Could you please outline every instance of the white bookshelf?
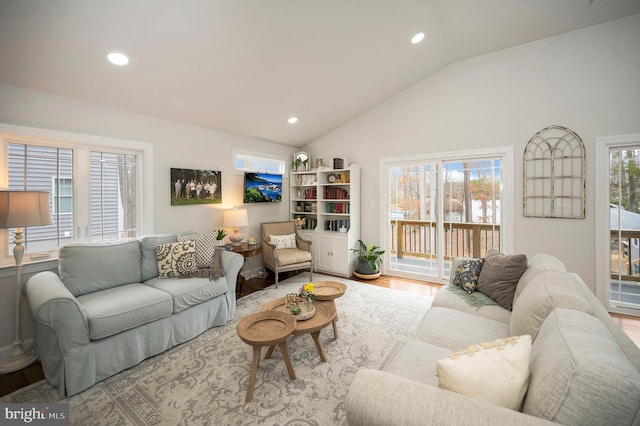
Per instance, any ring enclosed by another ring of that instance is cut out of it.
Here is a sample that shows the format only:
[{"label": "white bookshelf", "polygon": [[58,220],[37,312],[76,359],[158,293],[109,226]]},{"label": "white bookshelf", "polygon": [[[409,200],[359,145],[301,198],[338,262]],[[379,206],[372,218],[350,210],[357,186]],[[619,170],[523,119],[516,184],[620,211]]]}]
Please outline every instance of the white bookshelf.
[{"label": "white bookshelf", "polygon": [[325,169],[297,172],[291,172],[290,214],[292,219],[301,218],[306,222],[298,232],[302,238],[312,241],[315,271],[350,277],[355,269],[357,260],[350,248],[355,248],[360,235],[360,169],[358,165],[352,165],[344,169]]}]

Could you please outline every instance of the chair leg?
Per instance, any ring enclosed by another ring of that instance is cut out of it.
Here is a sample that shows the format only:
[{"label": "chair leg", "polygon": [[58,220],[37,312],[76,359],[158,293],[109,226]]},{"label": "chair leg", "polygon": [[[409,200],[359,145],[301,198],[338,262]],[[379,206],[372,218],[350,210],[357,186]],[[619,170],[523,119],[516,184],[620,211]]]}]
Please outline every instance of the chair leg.
[{"label": "chair leg", "polygon": [[313,267],[310,267],[310,282],[313,282]]},{"label": "chair leg", "polygon": [[277,271],[274,272],[275,278],[275,288],[278,288],[278,279],[279,275]]}]

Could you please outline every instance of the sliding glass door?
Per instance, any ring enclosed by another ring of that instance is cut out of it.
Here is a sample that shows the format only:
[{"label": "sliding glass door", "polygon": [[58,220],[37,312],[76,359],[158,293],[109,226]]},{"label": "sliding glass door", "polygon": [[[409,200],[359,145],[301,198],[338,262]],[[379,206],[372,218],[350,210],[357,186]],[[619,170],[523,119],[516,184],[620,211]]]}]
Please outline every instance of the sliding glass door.
[{"label": "sliding glass door", "polygon": [[388,255],[388,263],[384,270],[386,274],[422,279],[438,282],[448,279],[450,272],[450,262],[453,257],[482,257],[491,247],[501,251],[502,234],[501,229],[503,210],[502,196],[503,188],[503,156],[499,156],[414,159],[385,162],[388,185],[383,231]]}]

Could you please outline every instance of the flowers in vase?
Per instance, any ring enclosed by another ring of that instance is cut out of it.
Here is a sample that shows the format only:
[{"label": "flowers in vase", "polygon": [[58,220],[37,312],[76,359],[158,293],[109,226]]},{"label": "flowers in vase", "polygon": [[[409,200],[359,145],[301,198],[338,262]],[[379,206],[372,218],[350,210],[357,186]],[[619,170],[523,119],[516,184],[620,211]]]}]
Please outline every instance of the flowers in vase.
[{"label": "flowers in vase", "polygon": [[299,289],[298,296],[309,301],[313,300],[315,297],[315,288],[314,284],[311,282],[306,284],[305,284]]}]

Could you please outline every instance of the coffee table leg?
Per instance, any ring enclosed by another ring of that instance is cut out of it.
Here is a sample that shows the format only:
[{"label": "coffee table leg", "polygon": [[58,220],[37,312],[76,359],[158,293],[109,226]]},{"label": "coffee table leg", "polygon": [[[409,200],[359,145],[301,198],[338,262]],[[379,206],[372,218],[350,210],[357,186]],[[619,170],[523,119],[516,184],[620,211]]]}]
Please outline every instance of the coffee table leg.
[{"label": "coffee table leg", "polygon": [[311,334],[319,354],[322,362],[327,362],[327,360],[319,339],[320,331],[318,331],[311,333]]},{"label": "coffee table leg", "polygon": [[289,357],[287,348],[286,343],[286,341],[285,341],[278,344],[281,352],[288,371],[291,380],[296,380],[296,375]]},{"label": "coffee table leg", "polygon": [[270,346],[265,356],[265,359],[270,359],[273,353],[275,346]]},{"label": "coffee table leg", "polygon": [[250,402],[252,398],[254,387],[257,370],[259,363],[261,352],[261,346],[253,346],[253,357],[251,371],[246,398],[245,402]]},{"label": "coffee table leg", "polygon": [[337,341],[338,337],[337,324],[336,324],[338,320],[338,316],[337,309],[335,304],[335,300],[332,300],[333,306],[335,310],[336,308],[336,314],[332,322],[333,329],[334,335],[334,337]]}]

